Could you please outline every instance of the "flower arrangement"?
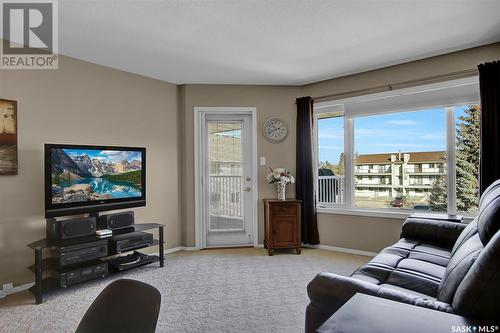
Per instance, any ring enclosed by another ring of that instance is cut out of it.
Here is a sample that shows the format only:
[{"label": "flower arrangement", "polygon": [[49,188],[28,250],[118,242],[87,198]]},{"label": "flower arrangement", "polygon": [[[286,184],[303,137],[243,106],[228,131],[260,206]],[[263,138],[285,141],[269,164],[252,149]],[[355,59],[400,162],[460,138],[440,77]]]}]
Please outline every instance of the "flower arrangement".
[{"label": "flower arrangement", "polygon": [[285,200],[286,189],[286,185],[290,183],[295,183],[295,179],[288,169],[282,168],[276,168],[274,169],[270,168],[271,172],[267,174],[266,178],[270,184],[275,183],[277,188],[277,195],[278,199]]},{"label": "flower arrangement", "polygon": [[270,168],[271,172],[267,174],[267,179],[270,184],[278,182],[281,182],[286,184],[291,183],[295,183],[295,179],[288,169],[282,168],[276,168],[274,169]]}]

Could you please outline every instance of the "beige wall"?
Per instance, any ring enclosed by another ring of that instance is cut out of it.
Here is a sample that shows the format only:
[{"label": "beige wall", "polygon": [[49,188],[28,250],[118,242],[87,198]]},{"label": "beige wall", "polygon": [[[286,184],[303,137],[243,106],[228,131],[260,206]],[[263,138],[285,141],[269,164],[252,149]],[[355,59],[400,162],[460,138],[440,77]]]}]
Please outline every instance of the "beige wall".
[{"label": "beige wall", "polygon": [[[263,215],[261,199],[275,196],[275,189],[265,181],[265,177],[270,167],[286,167],[295,172],[295,127],[296,115],[295,98],[301,94],[298,87],[222,85],[184,85],[182,89],[184,109],[182,117],[183,142],[182,151],[183,162],[182,167],[183,173],[183,241],[186,246],[195,246],[194,193],[194,117],[193,107],[223,106],[257,107],[257,128],[258,136],[257,141],[258,157],[265,156],[267,160],[267,166],[258,166],[259,228],[258,240],[261,244],[263,240]],[[289,133],[286,139],[280,144],[273,144],[266,141],[261,133],[261,129],[265,120],[272,116],[281,116],[289,125]],[[290,186],[288,190],[288,195],[293,197],[294,187]]]},{"label": "beige wall", "polygon": [[335,214],[318,214],[318,225],[321,245],[327,245],[351,249],[355,249],[373,252],[377,252],[399,239],[401,228],[402,218],[395,219],[376,217],[359,216]]},{"label": "beige wall", "polygon": [[0,98],[18,100],[18,126],[19,174],[15,176],[0,176],[0,285],[9,282],[20,284],[33,281],[33,275],[25,268],[33,262],[33,254],[25,245],[45,236],[43,189],[43,143],[101,144],[106,145],[147,146],[147,207],[134,209],[138,221],[166,223],[166,248],[179,246],[181,242],[181,225],[179,187],[179,145],[177,89],[175,85],[61,56],[58,70],[0,70]]}]

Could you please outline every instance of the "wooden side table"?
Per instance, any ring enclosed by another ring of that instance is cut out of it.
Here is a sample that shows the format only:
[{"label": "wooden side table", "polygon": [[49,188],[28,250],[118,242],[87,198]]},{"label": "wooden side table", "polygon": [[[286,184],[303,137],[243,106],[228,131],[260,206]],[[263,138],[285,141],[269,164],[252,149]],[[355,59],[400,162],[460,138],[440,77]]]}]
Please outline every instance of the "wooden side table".
[{"label": "wooden side table", "polygon": [[275,248],[281,249],[290,248],[295,248],[297,254],[301,254],[301,201],[294,199],[278,200],[280,199],[264,199],[265,231],[264,246],[268,249],[268,253],[271,257]]}]

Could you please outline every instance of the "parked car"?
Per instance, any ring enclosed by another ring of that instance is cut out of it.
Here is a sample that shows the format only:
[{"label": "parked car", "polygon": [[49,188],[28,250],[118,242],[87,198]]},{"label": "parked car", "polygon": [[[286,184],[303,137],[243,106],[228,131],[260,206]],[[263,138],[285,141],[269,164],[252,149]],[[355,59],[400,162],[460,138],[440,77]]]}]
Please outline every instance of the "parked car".
[{"label": "parked car", "polygon": [[318,176],[335,176],[334,172],[332,170],[325,168],[321,168],[319,169],[318,170]]},{"label": "parked car", "polygon": [[404,206],[406,202],[406,198],[404,196],[400,195],[399,195],[395,197],[395,199],[390,202],[390,205],[393,207],[402,207]]},{"label": "parked car", "polygon": [[430,210],[430,207],[427,205],[416,205],[412,208],[415,210],[426,210],[426,211]]}]

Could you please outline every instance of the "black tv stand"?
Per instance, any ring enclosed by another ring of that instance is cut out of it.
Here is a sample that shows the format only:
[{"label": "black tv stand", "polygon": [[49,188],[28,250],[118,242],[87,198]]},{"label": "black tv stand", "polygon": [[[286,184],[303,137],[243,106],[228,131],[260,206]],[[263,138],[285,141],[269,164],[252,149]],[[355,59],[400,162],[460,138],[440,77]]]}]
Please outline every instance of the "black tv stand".
[{"label": "black tv stand", "polygon": [[[43,301],[43,295],[48,292],[56,290],[61,288],[59,284],[55,283],[54,278],[49,276],[44,276],[44,272],[48,272],[61,270],[63,268],[58,266],[56,258],[52,256],[43,256],[43,250],[53,250],[70,245],[90,243],[99,240],[107,240],[107,238],[101,238],[94,235],[64,240],[41,239],[28,245],[34,252],[34,264],[29,267],[27,267],[35,273],[35,285],[30,290],[34,295],[36,300],[36,304],[41,304]],[[129,252],[154,246],[158,246],[158,256],[149,256],[152,258],[143,264],[145,265],[158,262],[160,267],[164,267],[164,225],[156,223],[139,223],[130,228],[115,231],[114,234],[121,234],[130,232],[151,230],[158,229],[159,239],[150,244],[126,252]],[[99,262],[106,262],[116,257],[117,253],[108,253],[108,256],[99,259]],[[96,261],[82,262],[71,267],[83,267]],[[118,272],[110,270],[109,276]],[[132,269],[144,265],[135,265]]]},{"label": "black tv stand", "polygon": [[91,212],[87,215],[89,215],[89,217],[94,217],[97,221],[99,218],[99,212]]}]

